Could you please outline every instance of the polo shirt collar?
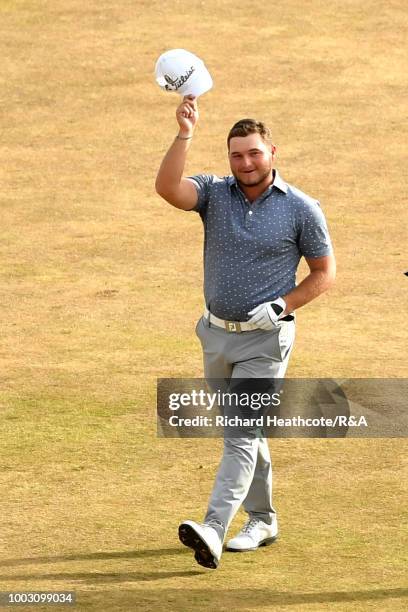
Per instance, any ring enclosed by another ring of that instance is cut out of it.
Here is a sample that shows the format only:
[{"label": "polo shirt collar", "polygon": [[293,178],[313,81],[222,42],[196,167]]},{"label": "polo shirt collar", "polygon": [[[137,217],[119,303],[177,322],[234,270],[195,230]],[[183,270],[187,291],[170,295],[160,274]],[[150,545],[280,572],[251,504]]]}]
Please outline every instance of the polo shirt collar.
[{"label": "polo shirt collar", "polygon": [[[276,188],[286,194],[288,190],[288,186],[284,180],[281,177],[277,169],[274,169],[274,179],[272,184],[269,188],[269,189]],[[237,186],[237,182],[234,176],[229,176],[228,179],[228,183],[231,188],[233,185]]]},{"label": "polo shirt collar", "polygon": [[284,180],[281,177],[277,169],[275,169],[274,180],[272,186],[275,187],[281,191],[286,194],[288,190],[288,186]]}]

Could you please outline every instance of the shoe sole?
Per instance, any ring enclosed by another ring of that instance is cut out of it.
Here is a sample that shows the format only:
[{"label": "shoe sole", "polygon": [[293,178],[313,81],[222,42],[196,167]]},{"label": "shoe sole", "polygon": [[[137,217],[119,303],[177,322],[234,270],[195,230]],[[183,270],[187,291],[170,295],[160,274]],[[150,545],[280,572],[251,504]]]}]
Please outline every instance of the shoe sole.
[{"label": "shoe sole", "polygon": [[195,552],[195,560],[204,567],[211,569],[217,569],[219,562],[210,550],[207,544],[191,526],[182,524],[179,528],[179,538],[182,544],[194,550]]},{"label": "shoe sole", "polygon": [[226,551],[233,552],[241,552],[254,551],[261,547],[266,546],[268,546],[272,544],[277,540],[278,536],[273,536],[275,537],[268,538],[260,542],[259,545],[251,548],[241,548],[243,549],[234,548],[226,546]]}]

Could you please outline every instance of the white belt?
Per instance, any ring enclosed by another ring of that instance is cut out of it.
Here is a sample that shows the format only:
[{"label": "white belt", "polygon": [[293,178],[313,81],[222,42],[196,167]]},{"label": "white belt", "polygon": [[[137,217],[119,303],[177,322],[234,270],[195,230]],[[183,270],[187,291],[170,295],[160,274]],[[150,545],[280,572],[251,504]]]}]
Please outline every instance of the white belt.
[{"label": "white belt", "polygon": [[229,321],[223,320],[210,313],[208,309],[205,306],[204,312],[204,316],[210,323],[212,325],[223,328],[225,331],[238,333],[246,331],[252,331],[260,328],[255,325],[251,324],[247,322]]}]

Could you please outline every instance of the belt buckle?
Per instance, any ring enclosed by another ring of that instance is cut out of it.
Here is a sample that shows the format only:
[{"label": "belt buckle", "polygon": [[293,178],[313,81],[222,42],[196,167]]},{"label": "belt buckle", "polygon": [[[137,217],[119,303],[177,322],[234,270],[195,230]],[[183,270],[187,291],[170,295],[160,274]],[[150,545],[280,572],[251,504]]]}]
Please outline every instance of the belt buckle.
[{"label": "belt buckle", "polygon": [[241,326],[239,322],[229,321],[225,321],[225,325],[226,331],[230,333],[234,332],[237,333],[241,333]]}]

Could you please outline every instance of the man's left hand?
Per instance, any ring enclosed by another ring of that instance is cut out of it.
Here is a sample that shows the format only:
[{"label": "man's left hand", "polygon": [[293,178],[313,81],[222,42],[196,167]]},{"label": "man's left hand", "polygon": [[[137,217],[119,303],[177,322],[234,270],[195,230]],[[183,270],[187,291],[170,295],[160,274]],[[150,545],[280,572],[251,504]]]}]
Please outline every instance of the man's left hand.
[{"label": "man's left hand", "polygon": [[251,317],[248,321],[248,323],[252,324],[259,328],[266,330],[272,330],[279,327],[279,321],[286,313],[286,303],[282,298],[278,298],[271,302],[262,303],[248,313]]}]

